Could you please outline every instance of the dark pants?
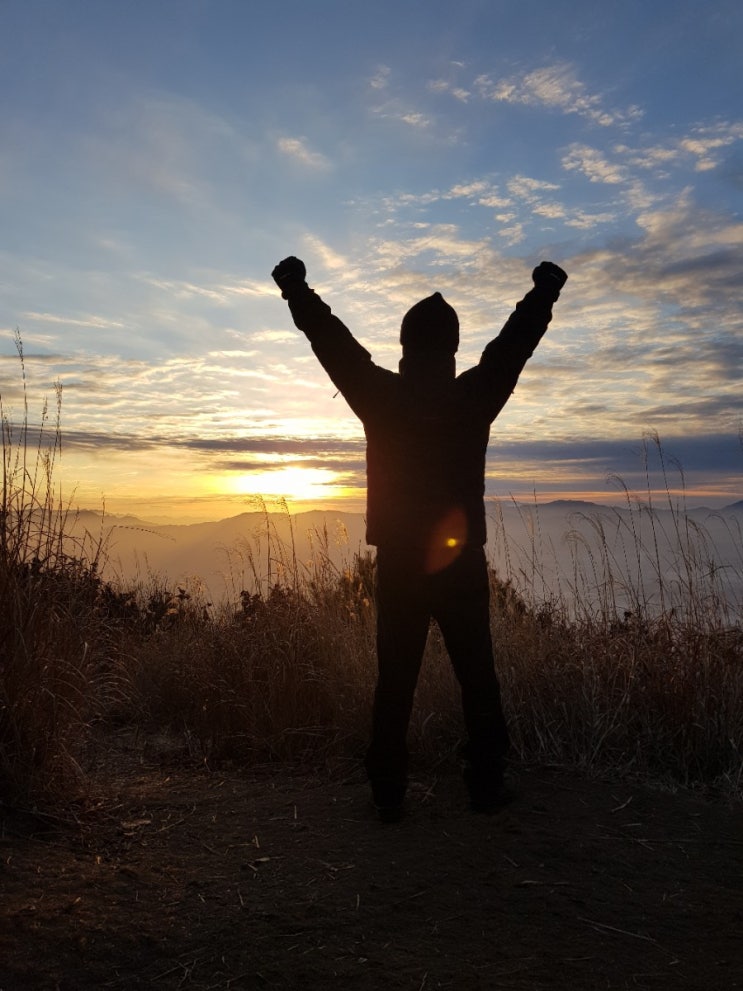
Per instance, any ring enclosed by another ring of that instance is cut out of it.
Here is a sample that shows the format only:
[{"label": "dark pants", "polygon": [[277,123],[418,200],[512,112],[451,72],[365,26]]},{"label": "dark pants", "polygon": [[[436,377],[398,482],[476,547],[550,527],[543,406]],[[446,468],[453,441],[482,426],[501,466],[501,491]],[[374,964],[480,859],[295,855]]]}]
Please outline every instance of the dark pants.
[{"label": "dark pants", "polygon": [[452,563],[436,573],[427,574],[421,553],[411,549],[379,548],[377,555],[377,628],[378,680],[374,697],[372,739],[366,758],[366,768],[373,786],[386,782],[399,797],[404,791],[408,770],[407,731],[431,617],[437,621],[461,689],[464,719],[469,739],[465,752],[474,772],[484,775],[496,773],[508,748],[508,734],[502,709],[500,687],[496,677],[490,629],[488,569],[483,547],[465,547]]}]

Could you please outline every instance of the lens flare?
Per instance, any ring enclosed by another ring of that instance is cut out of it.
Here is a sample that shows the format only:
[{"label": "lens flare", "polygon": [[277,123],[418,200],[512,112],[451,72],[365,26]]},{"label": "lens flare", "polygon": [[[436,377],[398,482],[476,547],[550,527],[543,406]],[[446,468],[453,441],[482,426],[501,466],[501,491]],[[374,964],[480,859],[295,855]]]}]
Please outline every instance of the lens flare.
[{"label": "lens flare", "polygon": [[455,506],[440,519],[433,530],[427,548],[425,568],[428,574],[435,574],[452,564],[460,554],[468,538],[466,515],[461,507]]}]

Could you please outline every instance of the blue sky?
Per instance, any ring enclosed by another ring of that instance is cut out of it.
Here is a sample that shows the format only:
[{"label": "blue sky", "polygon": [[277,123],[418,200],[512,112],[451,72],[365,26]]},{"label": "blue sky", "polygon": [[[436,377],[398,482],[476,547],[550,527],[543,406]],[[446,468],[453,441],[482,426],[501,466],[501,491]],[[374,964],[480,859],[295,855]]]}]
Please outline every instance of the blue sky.
[{"label": "blue sky", "polygon": [[23,412],[14,332],[23,335],[31,417],[62,382],[63,478],[81,504],[153,517],[213,518],[240,511],[256,493],[327,505],[341,497],[362,508],[363,431],[326,379],[270,281],[271,267],[287,253],[304,257],[312,283],[383,366],[397,367],[399,319],[414,301],[438,289],[458,310],[462,327],[459,368],[474,362],[529,286],[531,268],[544,257],[560,263],[571,275],[549,331],[493,429],[488,494],[615,499],[614,474],[631,486],[644,486],[643,436],[658,434],[670,461],[678,458],[693,502],[720,506],[740,498],[743,334],[740,285],[743,268],[743,74],[740,57],[743,11],[739,3],[386,2],[261,5],[223,0],[144,3],[3,1],[0,6],[0,390],[6,416]]}]

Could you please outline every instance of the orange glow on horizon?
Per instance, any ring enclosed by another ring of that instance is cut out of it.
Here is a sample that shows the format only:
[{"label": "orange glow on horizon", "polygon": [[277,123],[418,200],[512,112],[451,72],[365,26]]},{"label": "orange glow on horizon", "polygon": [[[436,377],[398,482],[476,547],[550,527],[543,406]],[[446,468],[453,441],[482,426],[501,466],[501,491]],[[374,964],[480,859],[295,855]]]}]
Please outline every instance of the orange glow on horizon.
[{"label": "orange glow on horizon", "polygon": [[293,502],[319,501],[342,498],[344,489],[338,482],[338,474],[329,469],[304,467],[295,465],[282,467],[272,470],[262,470],[241,475],[237,478],[229,480],[228,487],[234,494],[259,497],[271,500],[282,499]]}]

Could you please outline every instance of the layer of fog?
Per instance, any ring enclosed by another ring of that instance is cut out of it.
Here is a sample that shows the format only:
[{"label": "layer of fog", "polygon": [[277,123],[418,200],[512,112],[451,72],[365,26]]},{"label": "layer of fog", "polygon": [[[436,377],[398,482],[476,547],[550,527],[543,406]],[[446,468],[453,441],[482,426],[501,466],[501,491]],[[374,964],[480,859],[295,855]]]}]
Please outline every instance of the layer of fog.
[{"label": "layer of fog", "polygon": [[[716,512],[706,509],[652,508],[642,502],[614,508],[565,500],[541,505],[490,502],[488,555],[500,579],[511,583],[530,605],[559,604],[572,611],[655,612],[672,609],[688,614],[728,604],[731,623],[743,616],[743,502]],[[102,576],[124,587],[147,586],[154,582],[200,592],[208,602],[239,601],[240,591],[264,591],[276,582],[297,582],[332,577],[352,565],[355,554],[368,553],[363,515],[327,512],[271,513],[250,512],[217,522],[162,526],[131,518],[103,518],[84,512],[73,522],[78,541],[85,537],[89,547],[102,542]]]}]

